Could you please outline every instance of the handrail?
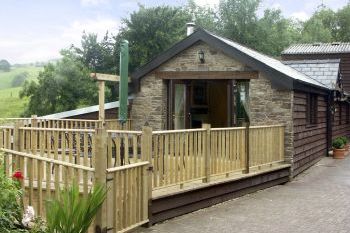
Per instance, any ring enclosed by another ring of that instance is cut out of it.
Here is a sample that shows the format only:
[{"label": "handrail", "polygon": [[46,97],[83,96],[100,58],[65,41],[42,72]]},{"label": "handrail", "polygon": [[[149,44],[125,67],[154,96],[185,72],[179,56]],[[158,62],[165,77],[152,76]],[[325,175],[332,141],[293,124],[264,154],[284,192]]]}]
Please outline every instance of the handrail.
[{"label": "handrail", "polygon": [[92,133],[96,131],[92,129],[68,129],[52,128],[47,128],[31,127],[21,127],[18,129],[23,130],[30,130],[47,131],[51,131],[68,132],[83,132]]},{"label": "handrail", "polygon": [[111,133],[126,134],[136,134],[141,135],[142,133],[142,131],[138,131],[124,130],[107,130],[107,133]]},{"label": "handrail", "polygon": [[191,129],[175,130],[168,130],[154,131],[151,133],[156,134],[160,134],[175,133],[180,133],[195,132],[203,132],[207,130],[203,128],[198,128],[196,129]]},{"label": "handrail", "polygon": [[124,170],[137,167],[147,165],[150,163],[147,161],[143,161],[145,162],[140,162],[126,165],[117,167],[110,168],[106,169],[107,174],[108,173],[112,173],[112,172]]},{"label": "handrail", "polygon": [[66,162],[48,158],[35,155],[26,153],[3,148],[0,148],[0,151],[4,151],[3,152],[12,154],[29,158],[43,161],[59,165],[70,167],[83,170],[94,172],[95,170],[95,168],[85,167],[87,166],[78,165]]}]

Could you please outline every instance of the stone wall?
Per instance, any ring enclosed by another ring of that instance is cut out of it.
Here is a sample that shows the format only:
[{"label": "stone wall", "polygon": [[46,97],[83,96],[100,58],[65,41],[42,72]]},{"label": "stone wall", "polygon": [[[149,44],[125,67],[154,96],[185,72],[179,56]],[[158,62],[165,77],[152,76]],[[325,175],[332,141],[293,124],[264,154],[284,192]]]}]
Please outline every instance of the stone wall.
[{"label": "stone wall", "polygon": [[[183,51],[170,60],[163,64],[154,71],[142,78],[140,84],[140,90],[134,94],[134,99],[132,104],[130,117],[133,121],[134,129],[139,130],[145,125],[151,126],[155,130],[167,129],[167,81],[155,77],[155,71],[237,71],[242,71],[248,69],[245,65],[235,60],[218,50],[212,48],[203,42],[198,42],[191,47]],[[205,62],[203,65],[198,59],[198,51],[204,51],[205,57]]]},{"label": "stone wall", "polygon": [[[293,147],[292,106],[293,93],[290,91],[280,91],[272,88],[271,83],[264,75],[260,74],[258,79],[251,80],[250,85],[250,104],[252,125],[286,124],[286,141],[285,145],[286,151],[286,157],[288,161],[292,161]],[[167,122],[167,86],[166,81],[156,78],[155,73],[152,72],[141,79],[140,87],[140,91],[135,94],[131,111],[131,117],[133,124],[137,130],[141,129],[143,125],[149,125],[155,130],[166,129]],[[159,71],[243,71],[251,68],[235,60],[218,50],[211,48],[203,42],[199,42],[190,48],[180,53],[156,69]],[[201,64],[198,59],[198,51],[203,49],[205,56],[205,63]]]},{"label": "stone wall", "polygon": [[254,79],[250,81],[250,88],[249,92],[250,98],[250,103],[251,125],[262,125],[283,124],[286,126],[285,135],[285,156],[288,162],[292,162],[293,154],[293,124],[292,117],[293,95],[293,91],[281,90],[277,90],[271,87],[271,83],[265,76],[260,73],[258,79]]}]

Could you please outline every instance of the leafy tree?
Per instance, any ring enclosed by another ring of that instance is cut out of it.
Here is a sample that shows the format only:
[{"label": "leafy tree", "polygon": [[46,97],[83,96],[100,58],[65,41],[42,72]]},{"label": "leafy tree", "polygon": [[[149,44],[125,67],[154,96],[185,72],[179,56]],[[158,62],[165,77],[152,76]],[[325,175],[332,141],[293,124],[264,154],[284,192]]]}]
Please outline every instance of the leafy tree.
[{"label": "leafy tree", "polygon": [[219,13],[221,28],[223,35],[235,41],[254,48],[262,39],[256,33],[258,25],[257,11],[261,0],[221,0],[219,6]]},{"label": "leafy tree", "polygon": [[350,40],[350,3],[348,3],[345,7],[339,10],[336,14],[338,30],[337,31],[337,41],[349,42]]},{"label": "leafy tree", "polygon": [[332,31],[324,25],[321,19],[317,18],[313,18],[305,23],[302,32],[302,36],[301,41],[304,42],[308,43],[319,42],[331,42],[332,40]]},{"label": "leafy tree", "polygon": [[217,27],[220,25],[219,20],[218,13],[216,8],[214,8],[203,6],[196,4],[194,0],[189,0],[187,5],[185,9],[192,17],[192,20],[197,26],[207,30],[211,32],[219,32],[220,34],[220,27]]},{"label": "leafy tree", "polygon": [[116,37],[116,44],[119,48],[115,51],[119,54],[119,49],[120,42],[124,39],[128,40],[130,48],[129,50],[130,54],[130,59],[129,68],[131,73],[137,67],[146,63],[153,57],[162,52],[186,36],[186,23],[190,22],[191,18],[184,8],[178,7],[162,6],[147,8],[139,4],[139,10],[131,14],[129,19],[123,19],[123,27],[120,32]]},{"label": "leafy tree", "polygon": [[282,50],[288,46],[294,41],[298,40],[299,33],[297,29],[295,24],[290,20],[283,17],[281,10],[277,9],[268,9],[264,11],[264,16],[258,21],[257,25],[257,33],[260,39],[258,43],[254,47],[261,52],[275,56],[279,56]]},{"label": "leafy tree", "polygon": [[11,66],[9,62],[8,61],[3,59],[4,60],[0,60],[0,70],[7,72],[10,71]]},{"label": "leafy tree", "polygon": [[81,105],[87,105],[96,104],[98,93],[96,85],[90,77],[89,79],[89,73],[87,68],[80,62],[74,59],[70,56],[67,53],[62,60],[55,65],[49,64],[44,67],[44,71],[40,72],[38,78],[38,82],[33,81],[29,82],[26,81],[23,88],[20,93],[20,98],[29,97],[29,102],[26,110],[24,113],[25,117],[33,114],[44,115],[74,109]]}]

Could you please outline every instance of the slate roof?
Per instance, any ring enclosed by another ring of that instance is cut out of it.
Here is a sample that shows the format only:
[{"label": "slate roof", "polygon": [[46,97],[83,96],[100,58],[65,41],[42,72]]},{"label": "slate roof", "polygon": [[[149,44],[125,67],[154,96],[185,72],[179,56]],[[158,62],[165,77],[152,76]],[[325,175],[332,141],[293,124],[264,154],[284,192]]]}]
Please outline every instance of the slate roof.
[{"label": "slate roof", "polygon": [[303,73],[284,64],[280,61],[278,60],[261,53],[240,44],[232,41],[228,39],[212,34],[210,35],[212,35],[226,43],[231,46],[254,58],[272,68],[296,80],[300,80],[301,81],[319,86],[326,87],[316,79],[313,79],[313,77],[307,76]]},{"label": "slate roof", "polygon": [[328,90],[327,86],[284,64],[278,60],[263,54],[223,37],[219,36],[200,28],[193,33],[164,52],[159,55],[143,66],[139,68],[133,73],[131,75],[133,82],[136,86],[140,84],[138,80],[184,50],[190,47],[198,41],[202,41],[215,48],[219,49],[227,55],[246,64],[256,70],[266,73],[268,73],[267,78],[269,78],[274,85],[282,88],[293,89],[295,82],[304,85],[310,85],[317,88]]},{"label": "slate roof", "polygon": [[350,42],[334,42],[330,43],[323,43],[303,44],[295,44],[290,46],[282,52],[282,55],[303,54],[329,54],[346,53],[350,53]]},{"label": "slate roof", "polygon": [[331,89],[335,89],[336,87],[337,82],[339,74],[339,69],[340,59],[329,59],[327,60],[299,60],[283,61],[283,63],[289,66],[322,83]]}]

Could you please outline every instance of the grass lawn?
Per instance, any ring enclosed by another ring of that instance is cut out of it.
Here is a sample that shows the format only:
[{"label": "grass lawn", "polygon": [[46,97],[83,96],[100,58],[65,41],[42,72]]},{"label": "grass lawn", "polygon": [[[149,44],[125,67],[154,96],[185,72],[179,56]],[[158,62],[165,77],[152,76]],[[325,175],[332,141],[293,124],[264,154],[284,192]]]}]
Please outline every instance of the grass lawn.
[{"label": "grass lawn", "polygon": [[23,112],[25,104],[27,103],[27,99],[20,99],[19,97],[19,93],[21,89],[21,87],[17,87],[15,88],[11,88],[0,90],[0,118],[13,117],[19,117],[22,112]]},{"label": "grass lawn", "polygon": [[13,68],[10,72],[0,72],[0,118],[13,117],[19,117],[24,110],[25,106],[29,99],[19,99],[19,93],[22,87],[17,87],[13,88],[11,85],[13,78],[18,74],[25,72],[29,74],[27,80],[36,80],[38,73],[44,68],[40,67],[35,67],[29,66],[25,67]]},{"label": "grass lawn", "polygon": [[27,80],[36,80],[38,73],[44,68],[40,67],[26,66],[27,67],[22,67],[14,68],[9,72],[4,72],[0,71],[0,90],[4,89],[11,88],[11,84],[13,79],[16,75],[21,73],[26,72],[29,74]]}]

